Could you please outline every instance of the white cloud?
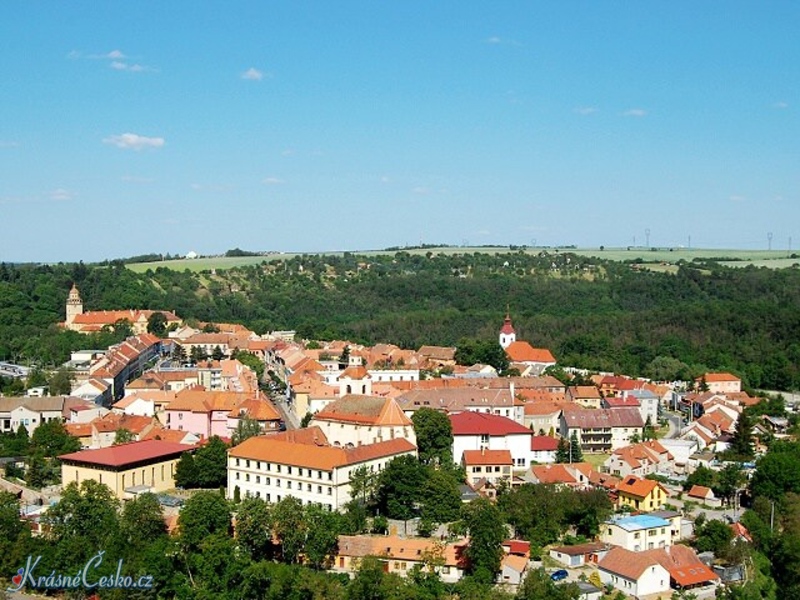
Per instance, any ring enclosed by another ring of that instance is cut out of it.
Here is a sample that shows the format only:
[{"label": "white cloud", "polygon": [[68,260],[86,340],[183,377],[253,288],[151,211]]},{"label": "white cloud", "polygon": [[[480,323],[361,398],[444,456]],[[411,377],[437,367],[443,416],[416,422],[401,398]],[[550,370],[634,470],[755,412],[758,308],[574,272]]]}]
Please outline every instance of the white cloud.
[{"label": "white cloud", "polygon": [[241,74],[241,78],[246,80],[261,81],[264,77],[264,73],[256,68],[251,67],[246,71]]},{"label": "white cloud", "polygon": [[126,133],[119,135],[114,135],[104,139],[103,143],[110,144],[122,149],[126,149],[141,150],[147,148],[162,148],[165,144],[165,140],[161,137],[149,137],[131,133]]},{"label": "white cloud", "polygon": [[267,185],[280,185],[285,183],[285,180],[275,177],[268,177],[264,179],[261,182]]},{"label": "white cloud", "polygon": [[598,109],[595,107],[586,106],[584,107],[578,107],[574,109],[574,112],[582,116],[586,116],[597,113]]},{"label": "white cloud", "polygon": [[773,104],[773,108],[780,109],[785,109],[789,107],[789,106],[788,102],[780,101]]},{"label": "white cloud", "polygon": [[645,110],[640,108],[633,108],[625,111],[622,114],[627,117],[644,117],[649,113]]},{"label": "white cloud", "polygon": [[63,188],[59,188],[54,190],[49,193],[49,199],[56,201],[68,201],[73,199],[75,195],[71,192]]},{"label": "white cloud", "polygon": [[523,45],[517,41],[512,39],[502,38],[498,36],[491,36],[485,40],[485,43],[493,45],[504,45],[519,46]]},{"label": "white cloud", "polygon": [[104,57],[105,58],[117,60],[128,58],[119,50],[114,50],[110,52]]},{"label": "white cloud", "polygon": [[112,69],[121,70],[125,70],[129,67],[128,66],[127,64],[119,61],[112,61],[110,65]]}]

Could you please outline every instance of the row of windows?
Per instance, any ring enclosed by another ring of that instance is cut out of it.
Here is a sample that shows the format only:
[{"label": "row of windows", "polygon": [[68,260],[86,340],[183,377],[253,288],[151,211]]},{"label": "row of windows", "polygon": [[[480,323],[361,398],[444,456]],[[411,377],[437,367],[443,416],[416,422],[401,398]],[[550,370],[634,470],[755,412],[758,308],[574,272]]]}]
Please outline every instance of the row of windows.
[{"label": "row of windows", "polygon": [[[294,482],[290,480],[286,480],[285,485],[286,489],[293,489],[293,484],[295,485],[294,489],[301,491],[303,490],[303,482]],[[316,485],[316,494],[323,494],[323,485]],[[264,477],[264,485],[272,485],[273,483],[270,477]],[[282,480],[275,478],[274,483],[275,487],[282,487]],[[306,483],[306,492],[313,492],[313,487],[311,483]],[[251,475],[246,472],[244,479],[245,482],[251,482]],[[260,484],[262,483],[260,475],[255,475],[255,483]],[[324,486],[327,490],[327,494],[332,495],[332,486]],[[241,480],[240,473],[236,471],[235,476],[235,480]]]},{"label": "row of windows", "polygon": [[[331,504],[327,504],[315,503],[311,501],[305,502],[300,498],[301,504],[317,504],[325,508],[330,512],[333,510],[333,506]],[[261,491],[256,491],[254,495],[247,491],[244,497],[252,497],[261,498]],[[272,502],[271,493],[266,493],[263,499],[267,502]],[[280,502],[282,497],[281,495],[276,495],[275,502]]]},{"label": "row of windows", "polygon": [[[328,481],[333,479],[333,474],[330,470],[324,472],[319,470],[315,471],[311,469],[305,469],[301,467],[293,467],[290,465],[287,466],[279,464],[275,464],[275,472],[282,473],[284,466],[286,474],[292,475],[295,471],[298,476],[305,476],[309,478],[313,478],[316,472],[316,479],[323,479],[326,473]],[[235,466],[242,466],[243,459],[245,468],[251,468],[251,462],[254,463],[257,470],[262,470],[262,461],[251,461],[251,459],[245,459],[235,458]],[[272,471],[273,464],[265,461],[263,469],[268,472]]]},{"label": "row of windows", "polygon": [[[488,473],[494,472],[497,473],[501,473],[501,466],[485,466],[485,472]],[[472,468],[472,473],[479,473],[484,472],[482,466],[476,466]],[[502,471],[505,475],[510,473],[510,467],[504,466],[502,467]]]}]

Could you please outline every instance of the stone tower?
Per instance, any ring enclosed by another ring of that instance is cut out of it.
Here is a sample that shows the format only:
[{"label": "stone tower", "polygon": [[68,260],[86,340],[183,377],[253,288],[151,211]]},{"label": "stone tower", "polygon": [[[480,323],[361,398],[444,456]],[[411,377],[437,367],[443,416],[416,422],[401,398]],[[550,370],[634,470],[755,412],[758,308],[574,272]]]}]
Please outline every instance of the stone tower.
[{"label": "stone tower", "polygon": [[83,304],[77,287],[73,284],[66,303],[66,325],[69,326],[73,323],[76,316],[83,314]]},{"label": "stone tower", "polygon": [[502,348],[505,349],[516,341],[516,334],[511,322],[511,320],[508,310],[504,322],[499,334],[499,343]]}]

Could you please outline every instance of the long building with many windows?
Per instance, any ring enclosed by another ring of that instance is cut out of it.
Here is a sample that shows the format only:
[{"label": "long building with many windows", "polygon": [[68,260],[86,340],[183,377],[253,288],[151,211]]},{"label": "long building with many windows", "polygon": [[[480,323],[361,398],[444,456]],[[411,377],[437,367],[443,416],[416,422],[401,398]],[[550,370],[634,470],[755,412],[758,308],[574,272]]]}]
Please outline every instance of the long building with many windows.
[{"label": "long building with many windows", "polygon": [[317,503],[331,510],[340,510],[351,498],[351,476],[354,470],[362,466],[376,475],[394,458],[406,455],[416,456],[416,446],[406,439],[397,438],[377,443],[351,447],[338,447],[331,445],[319,426],[250,438],[228,451],[228,497],[233,498],[238,493],[241,497],[254,496],[276,503],[287,496],[297,497],[304,505]]}]

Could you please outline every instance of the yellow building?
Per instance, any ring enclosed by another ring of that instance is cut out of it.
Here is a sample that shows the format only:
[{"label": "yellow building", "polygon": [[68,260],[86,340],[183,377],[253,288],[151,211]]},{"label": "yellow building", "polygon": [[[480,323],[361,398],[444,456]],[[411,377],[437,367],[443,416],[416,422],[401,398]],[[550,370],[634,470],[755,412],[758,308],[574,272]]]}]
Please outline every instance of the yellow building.
[{"label": "yellow building", "polygon": [[652,511],[660,509],[667,501],[669,494],[665,487],[657,481],[641,478],[631,475],[622,480],[617,487],[618,507],[627,506],[636,511]]},{"label": "yellow building", "polygon": [[92,479],[109,487],[119,499],[128,499],[145,492],[160,493],[175,487],[174,477],[176,465],[181,456],[185,452],[194,450],[194,446],[158,440],[146,440],[99,449],[81,451],[59,456],[62,464],[62,485],[66,486],[73,481],[79,484],[86,479]]}]

